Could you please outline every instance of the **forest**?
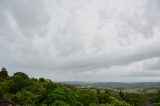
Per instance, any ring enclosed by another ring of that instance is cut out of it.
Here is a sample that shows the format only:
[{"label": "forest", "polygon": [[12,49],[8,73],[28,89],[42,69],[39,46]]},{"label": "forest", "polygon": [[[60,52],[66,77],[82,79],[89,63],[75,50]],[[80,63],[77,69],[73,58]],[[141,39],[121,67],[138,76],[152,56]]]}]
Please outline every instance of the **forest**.
[{"label": "forest", "polygon": [[9,76],[6,68],[2,68],[0,72],[0,101],[1,99],[5,99],[16,102],[16,106],[148,106],[148,104],[155,106],[160,106],[160,92],[159,88],[156,88],[156,92],[133,92],[128,92],[121,89],[116,89],[118,90],[104,88],[90,87],[78,87],[73,85],[62,83],[54,82],[48,79],[42,78],[31,78],[26,74],[22,72],[17,72],[15,73],[11,76]]}]

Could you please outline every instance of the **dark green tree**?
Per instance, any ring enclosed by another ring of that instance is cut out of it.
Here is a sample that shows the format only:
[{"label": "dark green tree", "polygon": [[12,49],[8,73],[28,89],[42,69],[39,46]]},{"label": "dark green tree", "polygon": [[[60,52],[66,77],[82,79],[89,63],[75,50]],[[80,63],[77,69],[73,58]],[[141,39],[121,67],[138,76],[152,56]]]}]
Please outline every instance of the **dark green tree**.
[{"label": "dark green tree", "polygon": [[52,104],[50,105],[53,106],[71,106],[65,102],[57,100],[58,101],[56,101]]},{"label": "dark green tree", "polygon": [[93,103],[98,104],[98,100],[97,96],[96,91],[89,89],[82,89],[79,91],[79,95],[78,99],[82,104],[83,102],[83,106],[89,106],[89,104]]},{"label": "dark green tree", "polygon": [[0,100],[3,96],[3,93],[1,89],[0,92]]},{"label": "dark green tree", "polygon": [[2,67],[2,68],[0,72],[0,81],[2,81],[8,78],[9,76],[8,77],[8,73],[6,69],[7,68]]},{"label": "dark green tree", "polygon": [[98,97],[99,103],[105,104],[103,103],[110,103],[111,101],[110,97],[108,97],[110,96],[104,93],[100,93],[99,95],[98,93]]},{"label": "dark green tree", "polygon": [[14,94],[18,91],[20,91],[26,87],[29,86],[30,83],[29,82],[31,81],[27,80],[26,80],[19,76],[13,76],[8,80],[6,80],[2,83],[1,87],[2,91],[9,93],[13,93]]},{"label": "dark green tree", "polygon": [[64,87],[57,89],[48,94],[48,96],[44,101],[45,103],[49,105],[53,103],[57,100],[63,101],[66,102],[66,103],[71,105],[72,106],[76,106],[75,103],[76,105],[75,100],[75,91],[74,93],[71,89]]},{"label": "dark green tree", "polygon": [[17,72],[13,74],[15,75],[13,76],[19,76],[23,78],[24,79],[29,79],[28,75],[22,72]]},{"label": "dark green tree", "polygon": [[46,80],[43,78],[39,78],[40,83],[41,82],[45,82]]},{"label": "dark green tree", "polygon": [[124,96],[123,90],[122,92],[120,89],[119,96],[123,98]]}]

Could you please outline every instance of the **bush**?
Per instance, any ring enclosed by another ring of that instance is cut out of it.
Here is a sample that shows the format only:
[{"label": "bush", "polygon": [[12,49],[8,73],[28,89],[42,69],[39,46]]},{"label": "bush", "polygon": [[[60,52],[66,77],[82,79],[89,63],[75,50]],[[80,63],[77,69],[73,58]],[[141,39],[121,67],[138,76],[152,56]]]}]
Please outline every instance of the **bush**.
[{"label": "bush", "polygon": [[153,106],[160,106],[160,102],[158,103],[154,103]]},{"label": "bush", "polygon": [[110,95],[108,95],[104,93],[100,93],[99,95],[98,93],[98,99],[100,104],[109,103],[111,102],[111,100],[109,96]]},{"label": "bush", "polygon": [[90,103],[93,103],[98,104],[98,100],[96,92],[90,89],[80,89],[79,91],[79,95],[78,100],[85,106],[89,106]]},{"label": "bush", "polygon": [[77,104],[75,102],[75,91],[74,93],[71,89],[64,87],[62,88],[61,88],[54,90],[50,93],[49,93],[47,97],[44,101],[46,104],[50,104],[56,101],[57,100],[63,101],[67,103],[68,104],[73,105]]},{"label": "bush", "polygon": [[96,106],[98,105],[94,103],[90,103],[89,106]]},{"label": "bush", "polygon": [[132,106],[126,102],[122,100],[119,100],[113,97],[110,97],[112,101],[111,104],[114,106]]},{"label": "bush", "polygon": [[28,75],[22,72],[18,72],[14,73],[14,76],[19,76],[24,79],[29,79]]},{"label": "bush", "polygon": [[55,101],[52,105],[51,103],[51,106],[70,106],[70,105],[62,101],[57,101],[59,100]]},{"label": "bush", "polygon": [[0,99],[3,98],[3,93],[0,89]]}]

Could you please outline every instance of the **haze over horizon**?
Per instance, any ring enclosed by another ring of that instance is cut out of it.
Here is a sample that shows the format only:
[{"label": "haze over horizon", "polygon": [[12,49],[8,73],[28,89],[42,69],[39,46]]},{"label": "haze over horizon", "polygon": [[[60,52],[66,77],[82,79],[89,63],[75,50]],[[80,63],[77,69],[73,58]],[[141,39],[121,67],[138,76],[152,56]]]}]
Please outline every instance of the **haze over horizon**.
[{"label": "haze over horizon", "polygon": [[0,67],[6,67],[10,75],[14,73],[14,72],[21,71],[26,73],[32,77],[42,77],[50,79],[54,81],[78,81],[101,82],[141,82],[160,81],[160,0],[0,0]]}]

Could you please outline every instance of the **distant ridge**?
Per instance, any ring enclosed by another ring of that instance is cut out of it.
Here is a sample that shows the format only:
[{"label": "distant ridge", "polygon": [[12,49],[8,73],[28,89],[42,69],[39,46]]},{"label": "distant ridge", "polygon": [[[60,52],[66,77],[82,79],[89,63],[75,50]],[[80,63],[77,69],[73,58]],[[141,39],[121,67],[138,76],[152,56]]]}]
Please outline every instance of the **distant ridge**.
[{"label": "distant ridge", "polygon": [[86,86],[94,87],[109,88],[159,88],[160,86],[160,82],[99,82],[93,83],[87,82],[73,81],[74,82],[70,81],[66,81],[68,82],[64,82],[64,83],[73,85],[78,86],[84,86],[88,87]]}]

